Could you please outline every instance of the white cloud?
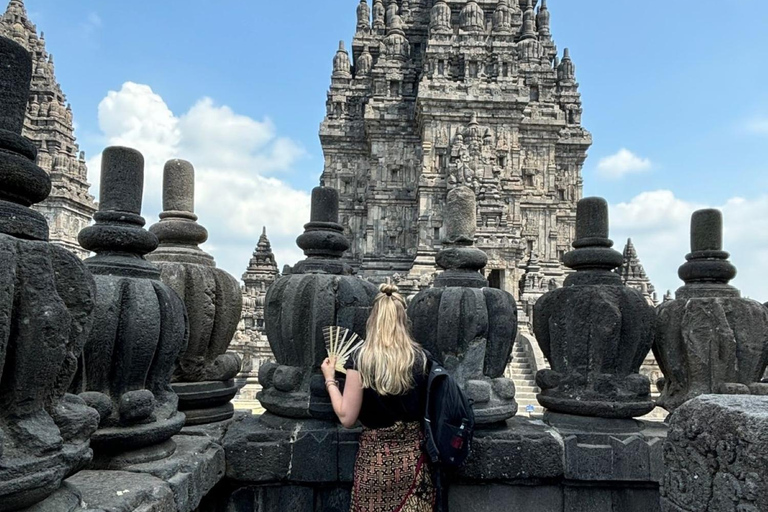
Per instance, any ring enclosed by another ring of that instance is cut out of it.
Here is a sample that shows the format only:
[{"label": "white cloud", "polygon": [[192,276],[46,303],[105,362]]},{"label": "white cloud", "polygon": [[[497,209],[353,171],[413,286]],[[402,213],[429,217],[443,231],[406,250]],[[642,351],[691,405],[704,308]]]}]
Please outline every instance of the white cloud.
[{"label": "white cloud", "polygon": [[[143,212],[149,223],[154,222],[161,210],[162,172],[165,162],[172,158],[181,158],[191,161],[196,169],[196,212],[211,238],[204,248],[216,257],[218,265],[239,278],[245,269],[261,232],[262,226],[266,225],[279,264],[293,264],[303,256],[294,241],[309,218],[309,193],[292,188],[274,176],[287,171],[306,154],[299,145],[287,138],[279,137],[274,123],[268,119],[260,121],[235,113],[230,107],[218,105],[210,98],[201,99],[182,115],[174,114],[162,98],[146,85],[126,82],[119,91],[110,91],[99,105],[99,123],[106,145],[124,145],[141,151],[145,159],[145,189]],[[97,155],[88,161],[91,181],[97,191],[101,156]]]},{"label": "white cloud", "polygon": [[768,118],[758,118],[750,121],[746,124],[747,131],[756,134],[764,135],[768,135]]},{"label": "white cloud", "polygon": [[685,255],[690,252],[690,217],[695,210],[713,206],[721,210],[724,216],[724,250],[731,252],[731,262],[738,268],[738,276],[731,284],[740,288],[743,294],[764,302],[768,299],[768,275],[765,271],[768,265],[768,232],[755,228],[756,220],[768,218],[768,196],[761,196],[753,199],[733,198],[721,205],[707,205],[688,202],[677,197],[669,189],[640,193],[629,202],[611,205],[611,235],[620,251],[627,238],[631,237],[647,273],[657,289],[660,298],[668,290],[674,291],[683,284],[677,275],[677,270],[685,261]]},{"label": "white cloud", "polygon": [[616,179],[621,178],[629,174],[644,172],[650,170],[652,164],[650,160],[646,158],[641,158],[624,147],[615,154],[601,159],[598,164],[597,168],[600,175],[607,178]]}]

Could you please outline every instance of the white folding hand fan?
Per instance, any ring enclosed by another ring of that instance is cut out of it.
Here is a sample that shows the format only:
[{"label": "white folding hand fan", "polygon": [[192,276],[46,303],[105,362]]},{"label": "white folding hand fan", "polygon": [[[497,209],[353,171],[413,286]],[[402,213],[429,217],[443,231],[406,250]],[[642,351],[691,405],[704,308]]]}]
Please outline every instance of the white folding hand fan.
[{"label": "white folding hand fan", "polygon": [[344,366],[352,353],[363,341],[358,335],[346,328],[337,326],[329,326],[324,328],[324,336],[329,359],[330,358],[336,357],[336,371],[346,374]]}]

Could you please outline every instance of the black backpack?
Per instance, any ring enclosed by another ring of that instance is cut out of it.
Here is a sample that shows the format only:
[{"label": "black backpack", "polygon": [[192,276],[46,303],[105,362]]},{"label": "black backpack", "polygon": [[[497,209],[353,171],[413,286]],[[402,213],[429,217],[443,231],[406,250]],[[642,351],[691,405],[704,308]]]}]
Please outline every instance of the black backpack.
[{"label": "black backpack", "polygon": [[429,357],[429,371],[427,389],[426,408],[424,418],[424,449],[433,465],[446,469],[459,468],[469,456],[475,425],[475,420],[471,402],[466,396],[453,377],[433,357]]}]

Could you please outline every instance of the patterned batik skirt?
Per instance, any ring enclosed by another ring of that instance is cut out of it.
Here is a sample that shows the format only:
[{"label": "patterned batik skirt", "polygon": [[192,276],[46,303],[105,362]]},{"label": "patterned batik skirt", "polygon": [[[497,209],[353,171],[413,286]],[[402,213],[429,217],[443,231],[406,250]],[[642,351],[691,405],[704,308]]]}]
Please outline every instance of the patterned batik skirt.
[{"label": "patterned batik skirt", "polygon": [[383,429],[364,429],[360,437],[358,453],[354,469],[354,480],[350,512],[434,512],[436,494],[429,467],[421,448],[422,434],[420,422],[398,423],[391,427]]}]

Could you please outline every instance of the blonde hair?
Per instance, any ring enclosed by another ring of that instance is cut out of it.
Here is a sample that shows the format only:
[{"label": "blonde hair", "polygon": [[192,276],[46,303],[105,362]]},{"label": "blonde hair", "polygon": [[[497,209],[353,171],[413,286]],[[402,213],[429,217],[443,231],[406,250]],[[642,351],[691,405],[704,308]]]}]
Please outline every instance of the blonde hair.
[{"label": "blonde hair", "polygon": [[363,387],[372,389],[381,395],[402,395],[414,387],[413,367],[419,356],[423,365],[427,363],[421,346],[414,341],[409,332],[409,323],[406,311],[406,302],[396,286],[389,284],[384,284],[379,287],[380,293],[376,296],[367,324],[366,340],[359,349],[357,367],[360,373]]}]

